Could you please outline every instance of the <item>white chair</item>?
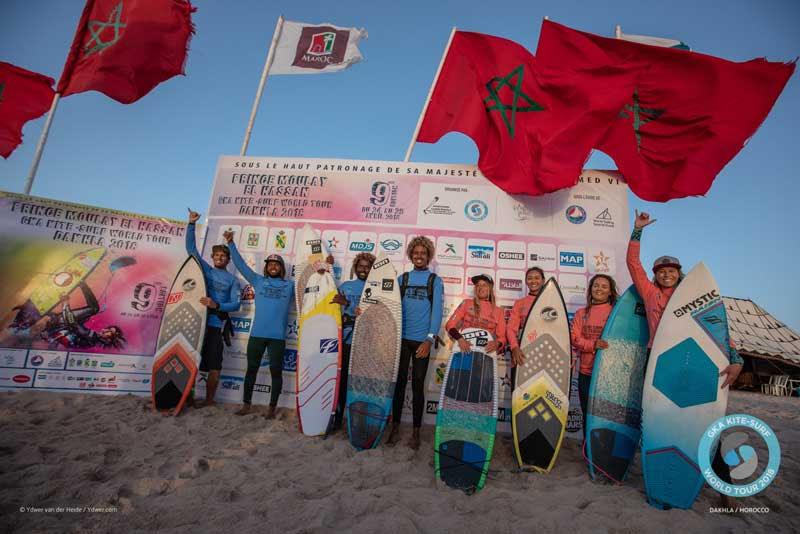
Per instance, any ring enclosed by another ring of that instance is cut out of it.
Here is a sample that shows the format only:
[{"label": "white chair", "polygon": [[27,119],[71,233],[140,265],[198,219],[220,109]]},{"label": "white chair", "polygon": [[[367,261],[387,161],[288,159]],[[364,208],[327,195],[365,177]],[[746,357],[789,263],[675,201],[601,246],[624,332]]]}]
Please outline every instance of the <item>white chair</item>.
[{"label": "white chair", "polygon": [[762,393],[767,394],[773,394],[772,389],[776,375],[771,375],[768,382],[766,383],[762,383],[761,385],[761,389]]},{"label": "white chair", "polygon": [[776,376],[774,384],[772,386],[772,394],[776,396],[789,396],[791,393],[788,384],[790,377],[787,375]]}]

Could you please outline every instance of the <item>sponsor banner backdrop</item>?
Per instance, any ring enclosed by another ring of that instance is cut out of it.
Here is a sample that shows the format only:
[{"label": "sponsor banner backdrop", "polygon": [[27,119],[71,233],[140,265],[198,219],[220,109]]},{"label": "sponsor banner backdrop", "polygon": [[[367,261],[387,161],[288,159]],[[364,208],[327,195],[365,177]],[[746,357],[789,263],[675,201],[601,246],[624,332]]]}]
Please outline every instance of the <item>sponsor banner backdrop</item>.
[{"label": "sponsor banner backdrop", "polygon": [[4,279],[0,289],[0,369],[4,376],[23,367],[15,376],[30,376],[30,382],[0,381],[0,387],[24,387],[149,393],[149,382],[130,382],[137,377],[124,377],[122,373],[149,373],[168,290],[177,271],[186,256],[184,244],[185,222],[176,221],[35,197],[0,192],[0,266]]},{"label": "sponsor banner backdrop", "polygon": [[[408,240],[419,234],[429,236],[436,245],[436,256],[430,267],[442,277],[445,286],[444,321],[461,301],[472,296],[471,276],[482,272],[493,276],[498,303],[508,309],[528,291],[523,280],[526,269],[537,264],[566,287],[563,292],[570,313],[585,305],[586,285],[595,272],[614,275],[621,290],[631,283],[623,262],[629,234],[627,186],[616,171],[585,171],[574,188],[539,197],[511,196],[489,183],[474,166],[405,162],[224,156],[219,158],[210,205],[205,256],[227,228],[236,231],[235,241],[255,270],[260,271],[269,252],[282,254],[293,277],[295,235],[307,221],[318,231],[335,260],[334,273],[337,283],[351,278],[351,261],[358,252],[387,253],[399,272],[411,268],[404,251]],[[226,349],[223,372],[228,382],[223,395],[226,400],[240,401],[242,379],[246,365],[246,345],[253,313],[252,290],[246,287],[232,347]],[[431,359],[426,390],[426,423],[433,423],[450,346],[444,346]],[[293,407],[298,325],[291,315],[284,362],[285,374],[281,405]],[[500,356],[501,407],[507,408],[510,401],[508,354]],[[270,382],[267,370],[260,374],[254,402],[266,402]],[[411,417],[410,400],[403,417]],[[509,410],[503,409],[504,421],[510,420]],[[268,366],[266,354],[261,367]]]}]

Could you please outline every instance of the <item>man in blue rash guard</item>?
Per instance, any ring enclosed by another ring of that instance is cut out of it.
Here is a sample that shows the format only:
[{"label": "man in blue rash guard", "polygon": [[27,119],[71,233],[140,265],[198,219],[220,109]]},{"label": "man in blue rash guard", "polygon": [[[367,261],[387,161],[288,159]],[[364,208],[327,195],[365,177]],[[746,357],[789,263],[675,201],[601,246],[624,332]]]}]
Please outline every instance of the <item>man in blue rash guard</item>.
[{"label": "man in blue rash guard", "polygon": [[235,276],[226,270],[230,257],[229,248],[223,245],[213,245],[212,256],[213,267],[203,260],[196,247],[195,226],[201,215],[189,209],[189,223],[186,233],[185,244],[187,253],[197,259],[201,266],[204,274],[208,295],[200,298],[200,303],[208,308],[207,325],[201,354],[200,371],[208,374],[206,382],[206,398],[201,407],[214,405],[214,397],[218,386],[223,356],[223,329],[228,313],[239,310],[241,287]]},{"label": "man in blue rash guard", "polygon": [[409,446],[416,450],[420,445],[420,430],[425,402],[424,395],[425,379],[429,363],[429,355],[441,325],[443,302],[443,281],[427,268],[435,253],[434,245],[428,237],[418,236],[410,240],[406,252],[414,267],[412,271],[403,274],[398,278],[402,299],[402,339],[399,369],[393,403],[392,427],[387,441],[388,446],[395,444],[399,438],[399,430],[407,381],[407,372],[410,360],[412,363],[412,384],[413,430]]},{"label": "man in blue rash guard", "polygon": [[268,354],[270,364],[271,386],[270,402],[266,415],[266,419],[273,419],[282,388],[283,365],[286,333],[289,312],[294,302],[295,281],[285,280],[286,271],[283,258],[277,254],[271,254],[265,259],[264,274],[260,275],[251,269],[242,258],[233,240],[234,236],[233,232],[226,232],[222,235],[228,244],[234,265],[242,275],[252,286],[255,297],[255,314],[251,328],[247,346],[247,369],[244,381],[243,406],[235,415],[245,415],[251,413],[252,394],[265,349]]},{"label": "man in blue rash guard", "polygon": [[337,293],[331,302],[342,305],[342,322],[343,326],[342,335],[343,346],[342,351],[342,365],[338,399],[333,431],[338,430],[342,425],[344,414],[347,392],[348,375],[354,325],[356,314],[356,310],[359,305],[365,282],[376,259],[372,254],[364,252],[359,254],[354,258],[351,270],[351,277],[354,273],[357,278],[342,283]]}]

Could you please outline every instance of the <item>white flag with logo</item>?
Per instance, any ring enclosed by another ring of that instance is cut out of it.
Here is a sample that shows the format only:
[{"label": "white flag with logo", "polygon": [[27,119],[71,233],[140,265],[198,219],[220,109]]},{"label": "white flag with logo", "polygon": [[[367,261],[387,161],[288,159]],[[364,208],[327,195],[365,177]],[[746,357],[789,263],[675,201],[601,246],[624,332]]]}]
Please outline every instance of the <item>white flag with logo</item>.
[{"label": "white flag with logo", "polygon": [[629,34],[620,33],[620,39],[649,45],[670,48],[674,48],[686,50],[690,50],[689,46],[681,41],[673,39],[649,36]]},{"label": "white flag with logo", "polygon": [[284,20],[279,40],[276,47],[270,74],[313,74],[343,70],[360,61],[362,57],[357,45],[362,38],[367,38],[367,30],[354,28],[342,28],[326,23],[315,25]]}]

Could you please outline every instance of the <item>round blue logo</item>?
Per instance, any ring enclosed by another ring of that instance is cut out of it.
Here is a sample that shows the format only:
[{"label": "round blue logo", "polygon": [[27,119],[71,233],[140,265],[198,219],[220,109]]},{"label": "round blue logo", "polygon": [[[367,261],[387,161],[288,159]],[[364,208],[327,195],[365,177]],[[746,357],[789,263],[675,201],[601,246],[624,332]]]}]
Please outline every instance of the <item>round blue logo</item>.
[{"label": "round blue logo", "polygon": [[587,216],[586,212],[584,208],[578,205],[571,205],[566,209],[565,214],[567,219],[570,223],[577,224],[581,224],[586,220]]},{"label": "round blue logo", "polygon": [[468,202],[465,206],[465,214],[470,220],[475,221],[480,221],[486,218],[488,214],[488,205],[484,201],[475,199]]},{"label": "round blue logo", "polygon": [[[773,430],[761,420],[753,416],[745,414],[734,414],[721,417],[711,424],[704,433],[698,446],[698,461],[701,472],[710,486],[718,492],[734,497],[746,497],[754,495],[765,489],[776,477],[780,463],[780,446]],[[750,435],[745,432],[728,432],[724,437],[721,432],[737,428],[750,429],[756,432],[766,443],[768,451],[767,466],[757,479],[747,483],[733,484],[749,478],[754,474],[758,466],[758,455],[754,447],[749,443]],[[719,441],[720,453],[725,463],[730,469],[731,484],[723,481],[712,468],[710,463],[712,448]]]}]

